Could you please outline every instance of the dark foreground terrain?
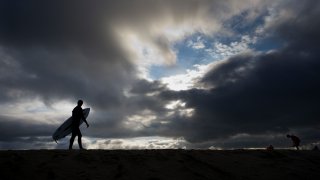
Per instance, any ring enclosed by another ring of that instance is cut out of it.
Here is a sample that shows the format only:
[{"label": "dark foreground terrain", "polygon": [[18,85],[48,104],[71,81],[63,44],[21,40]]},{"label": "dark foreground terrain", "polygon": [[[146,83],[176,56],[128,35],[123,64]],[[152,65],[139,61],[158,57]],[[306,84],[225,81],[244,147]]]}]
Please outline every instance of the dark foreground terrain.
[{"label": "dark foreground terrain", "polygon": [[223,151],[201,150],[91,150],[83,151],[75,150],[71,151],[65,150],[30,150],[22,151],[10,150],[8,151],[0,151],[0,179],[88,179],[117,179],[160,180],[169,179],[176,180],[181,179],[185,180],[208,179],[241,179],[245,180],[252,179],[287,179],[291,180],[296,179],[318,179],[320,176],[320,151],[304,151],[276,150],[271,152],[260,150],[243,150]]}]

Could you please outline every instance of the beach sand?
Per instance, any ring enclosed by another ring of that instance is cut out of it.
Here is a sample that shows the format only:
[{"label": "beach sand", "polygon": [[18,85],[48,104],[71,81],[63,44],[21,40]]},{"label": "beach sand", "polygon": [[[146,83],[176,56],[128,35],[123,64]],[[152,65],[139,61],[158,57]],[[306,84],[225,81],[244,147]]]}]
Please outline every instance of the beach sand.
[{"label": "beach sand", "polygon": [[174,180],[183,179],[189,180],[206,179],[241,179],[245,180],[254,179],[266,179],[270,180],[277,179],[318,179],[320,176],[320,151],[306,151],[284,150],[267,151],[261,150],[190,150],[84,150],[86,151],[74,150],[70,151],[66,150],[8,150],[6,151],[0,151],[0,179],[64,179],[126,179],[149,180],[159,180],[170,179]]}]

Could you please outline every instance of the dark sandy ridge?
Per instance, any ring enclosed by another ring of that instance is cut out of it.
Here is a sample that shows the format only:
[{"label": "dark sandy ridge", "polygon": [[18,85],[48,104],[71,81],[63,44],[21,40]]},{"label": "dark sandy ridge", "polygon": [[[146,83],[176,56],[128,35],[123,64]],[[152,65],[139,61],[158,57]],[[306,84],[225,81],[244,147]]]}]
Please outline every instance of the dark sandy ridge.
[{"label": "dark sandy ridge", "polygon": [[7,151],[0,151],[0,159],[1,179],[138,179],[153,180],[176,179],[196,180],[199,179],[269,179],[316,179],[320,177],[320,151],[314,151],[275,150],[270,152],[263,150],[156,150],[84,150],[86,151],[74,150],[70,151],[66,150],[9,150]]}]

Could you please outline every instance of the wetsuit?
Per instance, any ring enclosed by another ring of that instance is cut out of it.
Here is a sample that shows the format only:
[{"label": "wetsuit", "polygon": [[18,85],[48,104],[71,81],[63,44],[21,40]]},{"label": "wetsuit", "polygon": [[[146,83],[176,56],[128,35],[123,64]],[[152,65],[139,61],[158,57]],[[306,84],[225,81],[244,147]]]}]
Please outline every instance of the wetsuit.
[{"label": "wetsuit", "polygon": [[85,119],[85,118],[83,114],[83,109],[79,106],[77,106],[73,109],[72,114],[72,136],[77,136],[77,134],[80,138],[82,135],[79,128],[80,122],[81,119]]}]

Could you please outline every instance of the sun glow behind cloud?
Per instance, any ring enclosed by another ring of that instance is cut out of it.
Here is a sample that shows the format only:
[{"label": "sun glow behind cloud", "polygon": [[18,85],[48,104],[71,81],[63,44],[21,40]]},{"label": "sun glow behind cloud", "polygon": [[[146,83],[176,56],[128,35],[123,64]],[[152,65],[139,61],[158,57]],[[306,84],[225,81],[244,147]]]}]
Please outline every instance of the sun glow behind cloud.
[{"label": "sun glow behind cloud", "polygon": [[181,90],[185,90],[193,88],[203,88],[201,87],[197,87],[196,84],[199,79],[200,78],[205,74],[211,65],[210,64],[208,65],[194,65],[195,69],[190,70],[188,69],[187,68],[187,72],[184,74],[173,75],[168,77],[164,77],[160,79],[161,81],[162,82],[168,86],[171,90],[179,91]]},{"label": "sun glow behind cloud", "polygon": [[122,47],[129,53],[129,59],[133,61],[134,64],[136,64],[142,78],[144,78],[148,79],[149,75],[149,67],[153,65],[170,65],[175,63],[176,59],[176,58],[175,54],[173,50],[169,49],[167,51],[163,51],[157,47],[157,45],[153,43],[155,42],[149,41],[143,38],[138,34],[133,31],[128,30],[126,31],[117,31],[118,35],[121,40]]},{"label": "sun glow behind cloud", "polygon": [[193,108],[188,108],[186,107],[186,103],[181,101],[182,100],[178,100],[176,101],[172,101],[168,103],[165,107],[166,108],[171,111],[168,112],[168,117],[174,114],[178,114],[180,117],[184,117],[189,118],[193,116],[195,111],[195,109]]},{"label": "sun glow behind cloud", "polygon": [[45,104],[41,99],[37,98],[33,99],[26,99],[9,104],[1,104],[0,107],[0,114],[6,116],[11,117],[15,117],[17,118],[22,116],[23,118],[21,120],[30,122],[35,123],[55,124],[57,125],[61,123],[63,119],[64,119],[69,116],[71,116],[70,110],[72,110],[74,106],[74,104],[73,104],[68,101],[61,101],[55,102],[51,104]]},{"label": "sun glow behind cloud", "polygon": [[152,122],[152,121],[157,119],[157,116],[149,110],[145,110],[138,114],[131,115],[125,118],[127,119],[123,122],[124,127],[130,129],[137,131],[141,130],[148,127]]}]

